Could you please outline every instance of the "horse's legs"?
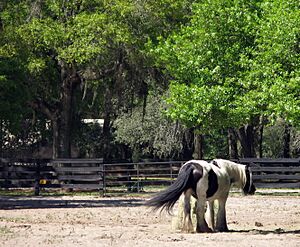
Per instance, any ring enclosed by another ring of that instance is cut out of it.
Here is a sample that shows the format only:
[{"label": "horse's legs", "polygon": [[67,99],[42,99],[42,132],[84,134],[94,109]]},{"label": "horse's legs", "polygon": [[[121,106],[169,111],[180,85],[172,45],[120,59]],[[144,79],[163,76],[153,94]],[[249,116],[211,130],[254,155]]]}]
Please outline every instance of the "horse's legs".
[{"label": "horse's legs", "polygon": [[182,231],[185,232],[192,232],[194,231],[192,222],[191,217],[191,202],[190,204],[191,196],[191,192],[192,191],[188,190],[184,192],[184,212],[183,227]]},{"label": "horse's legs", "polygon": [[214,201],[208,201],[207,204],[207,209],[205,215],[205,217],[209,227],[213,230],[215,229],[214,210]]},{"label": "horse's legs", "polygon": [[202,198],[198,198],[197,203],[196,215],[197,217],[197,226],[196,231],[199,232],[211,232],[213,231],[209,228],[205,219],[205,207],[206,199]]},{"label": "horse's legs", "polygon": [[227,197],[218,200],[219,204],[218,212],[217,214],[216,227],[216,231],[223,232],[229,231],[228,230],[226,216],[226,212],[225,208],[227,199]]}]

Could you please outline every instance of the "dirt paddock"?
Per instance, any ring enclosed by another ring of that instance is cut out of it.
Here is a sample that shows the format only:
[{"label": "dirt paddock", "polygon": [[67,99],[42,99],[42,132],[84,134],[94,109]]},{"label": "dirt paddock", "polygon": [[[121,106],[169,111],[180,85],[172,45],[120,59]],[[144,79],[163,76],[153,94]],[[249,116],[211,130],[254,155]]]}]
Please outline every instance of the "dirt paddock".
[{"label": "dirt paddock", "polygon": [[257,195],[249,197],[245,197],[234,194],[228,199],[227,208],[228,225],[231,231],[227,233],[193,234],[186,234],[175,231],[172,227],[172,216],[165,214],[153,213],[150,209],[143,206],[144,198],[134,197],[101,198],[94,196],[31,197],[0,196],[0,246],[102,246],[119,246],[128,247],[141,246],[145,247],[178,246],[240,246],[269,246],[273,247],[280,246],[300,246],[300,195],[292,196]]}]

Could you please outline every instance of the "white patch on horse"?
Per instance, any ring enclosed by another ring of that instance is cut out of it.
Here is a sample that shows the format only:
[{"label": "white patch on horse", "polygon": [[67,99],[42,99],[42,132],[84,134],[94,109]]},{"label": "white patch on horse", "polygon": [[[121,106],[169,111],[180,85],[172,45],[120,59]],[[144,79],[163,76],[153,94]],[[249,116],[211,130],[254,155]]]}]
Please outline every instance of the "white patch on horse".
[{"label": "white patch on horse", "polygon": [[[191,214],[193,207],[196,215],[196,232],[228,231],[225,207],[231,185],[234,184],[243,190],[244,194],[253,194],[255,190],[252,179],[251,171],[247,166],[226,160],[219,159],[215,159],[212,164],[202,160],[192,160],[185,163],[180,169],[178,177],[175,182],[164,191],[159,193],[145,203],[156,208],[166,208],[168,211],[172,209],[175,203],[183,193],[183,199],[180,200],[179,205],[183,210],[183,214],[179,215],[183,222],[180,226],[180,229],[185,232],[194,232]],[[214,213],[214,207],[217,200],[218,208],[216,219]],[[191,201],[192,194],[197,199],[192,208]]]}]

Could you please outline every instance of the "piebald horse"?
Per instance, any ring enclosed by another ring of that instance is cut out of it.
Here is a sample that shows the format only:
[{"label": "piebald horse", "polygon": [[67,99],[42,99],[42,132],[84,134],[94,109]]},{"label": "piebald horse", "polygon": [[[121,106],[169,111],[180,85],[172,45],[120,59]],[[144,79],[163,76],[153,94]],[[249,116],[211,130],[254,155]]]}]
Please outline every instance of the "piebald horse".
[{"label": "piebald horse", "polygon": [[[236,163],[228,160],[219,159],[215,159],[209,163],[203,160],[191,160],[182,165],[177,178],[167,189],[160,192],[146,202],[146,205],[153,207],[157,210],[158,208],[164,209],[170,212],[177,201],[182,194],[184,195],[184,207],[183,232],[192,232],[194,231],[191,219],[191,205],[190,201],[192,195],[196,200],[196,217],[197,221],[196,232],[211,232],[215,231],[222,232],[228,231],[225,207],[231,185],[235,185],[241,189],[245,195],[254,194],[255,190],[256,190],[252,179],[252,174],[249,166]],[[214,208],[214,203],[215,199],[219,202],[217,216],[215,225]],[[205,218],[206,201],[207,203],[207,222]]]}]

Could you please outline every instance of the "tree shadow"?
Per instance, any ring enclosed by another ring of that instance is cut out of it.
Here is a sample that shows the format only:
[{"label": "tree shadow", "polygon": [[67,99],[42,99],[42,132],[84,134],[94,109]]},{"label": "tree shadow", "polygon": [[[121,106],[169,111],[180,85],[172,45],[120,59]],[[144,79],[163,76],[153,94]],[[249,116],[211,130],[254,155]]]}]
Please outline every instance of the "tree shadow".
[{"label": "tree shadow", "polygon": [[136,207],[144,205],[144,199],[130,199],[126,198],[116,199],[115,198],[109,199],[105,199],[101,198],[97,199],[65,199],[57,197],[47,197],[39,196],[35,197],[15,196],[0,196],[0,209],[8,210],[21,209],[28,209],[51,208],[87,208],[100,207],[98,208],[105,207]]}]

